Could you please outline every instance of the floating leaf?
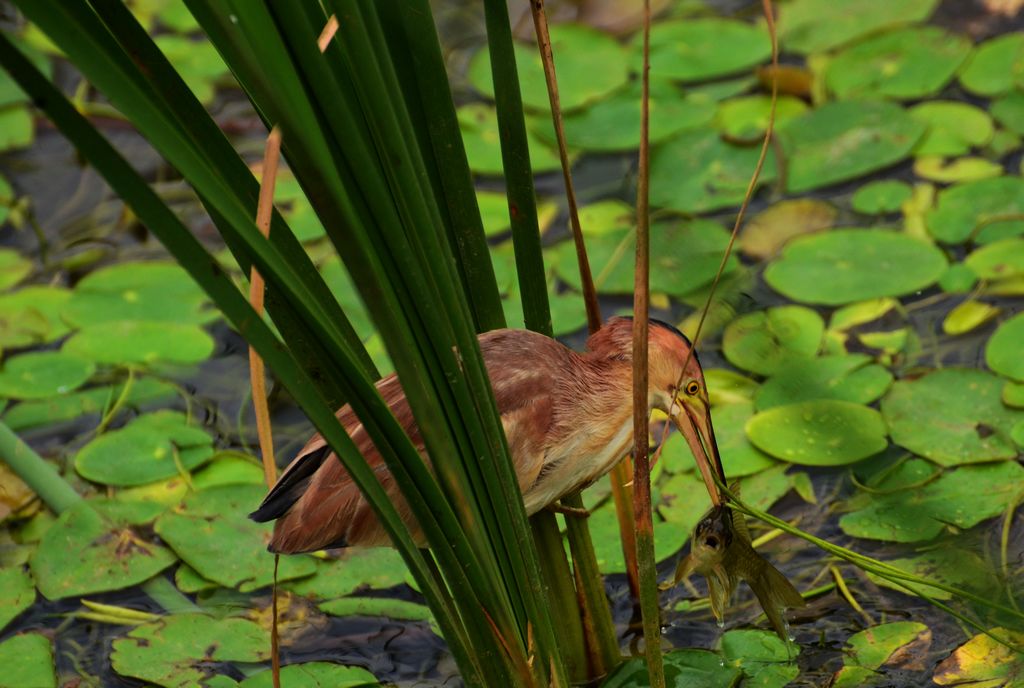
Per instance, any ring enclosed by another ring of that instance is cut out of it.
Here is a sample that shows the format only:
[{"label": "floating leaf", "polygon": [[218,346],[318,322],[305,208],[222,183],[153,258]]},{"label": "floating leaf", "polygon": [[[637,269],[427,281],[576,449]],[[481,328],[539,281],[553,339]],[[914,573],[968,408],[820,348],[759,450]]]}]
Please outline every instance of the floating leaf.
[{"label": "floating leaf", "polygon": [[[770,43],[764,26],[717,18],[703,18],[661,23],[650,35],[650,71],[652,77],[684,81],[703,81],[748,70],[770,58]],[[641,43],[639,37],[634,44],[636,51],[640,53]]]},{"label": "floating leaf", "polygon": [[824,330],[824,324],[820,316],[812,310],[801,306],[783,306],[748,314],[736,319],[726,327],[723,338],[723,351],[727,359],[736,366],[763,375],[770,375],[787,360],[811,358],[819,351]]},{"label": "floating leaf", "polygon": [[1024,124],[1021,120],[1024,115],[1024,94],[1019,91],[1015,91],[993,102],[990,109],[993,117],[1004,127],[1015,134],[1024,135]]},{"label": "floating leaf", "polygon": [[800,238],[787,244],[780,258],[769,265],[764,274],[765,279],[771,287],[796,301],[834,305],[883,296],[898,296],[915,292],[931,285],[942,275],[947,266],[946,258],[940,250],[928,242],[902,233],[878,229],[844,229]]},{"label": "floating leaf", "polygon": [[885,424],[877,411],[863,405],[837,400],[816,400],[771,408],[755,415],[746,425],[747,434],[754,445],[769,454],[789,462],[805,465],[827,466],[844,465],[858,461],[885,449],[887,445]]},{"label": "floating leaf", "polygon": [[1024,33],[1009,33],[991,39],[978,46],[970,60],[961,72],[959,79],[965,89],[976,95],[987,97],[1002,95],[1017,87],[1024,86]]},{"label": "floating leaf", "polygon": [[935,480],[915,489],[880,495],[873,495],[851,503],[852,512],[841,517],[840,526],[847,534],[857,537],[898,542],[914,542],[932,539],[937,536],[949,525],[959,528],[969,528],[985,520],[999,515],[1020,500],[1024,468],[1012,461],[958,467],[946,472]]},{"label": "floating leaf", "polygon": [[[501,147],[496,111],[493,107],[480,103],[471,103],[458,108],[457,115],[469,165],[475,173],[487,175],[502,175],[504,170],[502,162]],[[558,155],[528,130],[527,135],[531,167],[535,173],[560,169],[560,161]]]},{"label": "floating leaf", "polygon": [[920,653],[927,652],[931,642],[931,631],[926,625],[915,622],[893,622],[872,627],[850,636],[844,655],[844,667],[836,675],[834,681],[831,685],[835,688],[855,688],[872,683],[875,676],[874,671],[891,662],[899,661],[912,644]]},{"label": "floating leaf", "polygon": [[928,130],[913,151],[915,156],[959,156],[967,154],[971,148],[985,146],[992,140],[994,133],[992,118],[983,110],[970,104],[956,101],[940,101],[923,102],[909,109],[909,114],[914,118],[928,125]]},{"label": "floating leaf", "polygon": [[[746,423],[753,415],[753,405],[748,402],[731,404],[717,407],[714,412],[714,425],[717,444],[726,474],[731,479],[751,475],[777,465],[776,461],[753,446],[747,438],[744,428]],[[673,433],[666,442],[661,457],[668,465],[678,466],[687,472],[696,468],[688,445],[680,433]]]},{"label": "floating leaf", "polygon": [[[34,123],[32,113],[23,105],[12,105],[0,108],[0,151],[4,151],[28,146],[34,141]],[[4,277],[0,282],[8,278]]]},{"label": "floating leaf", "polygon": [[855,303],[836,309],[832,314],[829,325],[830,329],[845,331],[864,324],[875,322],[895,310],[900,309],[900,304],[897,300],[890,298],[877,298]]},{"label": "floating leaf", "polygon": [[1003,387],[1001,397],[1004,404],[1016,408],[1024,408],[1024,383],[1006,382]]},{"label": "floating leaf", "polygon": [[360,548],[358,549],[346,549],[337,559],[318,561],[316,575],[289,583],[287,587],[296,594],[318,600],[325,600],[343,597],[363,589],[386,589],[403,583],[407,574],[407,569],[403,560],[394,548]]},{"label": "floating leaf", "polygon": [[987,323],[1001,312],[1000,308],[984,302],[969,299],[959,304],[948,313],[943,320],[942,327],[944,332],[949,335],[955,336],[969,332]]},{"label": "floating leaf", "polygon": [[704,375],[710,400],[712,406],[724,405],[747,402],[751,400],[759,385],[754,380],[728,369],[714,368],[704,368]]},{"label": "floating leaf", "polygon": [[754,216],[744,226],[739,238],[740,248],[744,254],[755,258],[766,259],[773,257],[790,239],[800,235],[817,232],[832,226],[838,213],[837,209],[829,203],[817,199],[801,198],[780,201]]},{"label": "floating leaf", "polygon": [[[885,561],[886,564],[934,583],[976,591],[991,590],[997,585],[991,567],[975,553],[952,546],[944,546],[909,557]],[[869,578],[878,585],[907,594],[907,587],[937,600],[949,600],[954,598],[952,592],[921,583],[910,581],[902,581],[906,586],[869,573]]]},{"label": "floating leaf", "polygon": [[0,370],[0,398],[25,399],[39,399],[70,392],[84,384],[95,371],[95,363],[61,351],[41,351],[24,353],[6,360]]},{"label": "floating leaf", "polygon": [[58,684],[55,672],[53,652],[50,639],[38,633],[27,633],[11,637],[0,643],[0,665],[4,668],[0,680],[0,688],[56,688]]},{"label": "floating leaf", "polygon": [[[93,388],[43,400],[22,402],[7,410],[3,416],[5,423],[14,431],[75,420],[86,415],[102,413],[120,397],[124,390],[123,384]],[[135,408],[168,400],[178,395],[178,388],[170,383],[148,377],[134,380],[123,401],[125,408]]]},{"label": "floating leaf", "polygon": [[48,343],[63,337],[69,330],[59,314],[71,294],[69,290],[53,286],[28,286],[13,292],[0,295],[0,348],[5,346],[16,347],[39,343]]},{"label": "floating leaf", "polygon": [[873,363],[867,354],[850,354],[788,361],[779,366],[772,375],[760,388],[755,397],[756,408],[761,410],[793,403],[822,399],[834,399],[864,404],[868,404],[882,396],[892,383],[892,376],[886,368]]},{"label": "floating leaf", "polygon": [[[15,35],[11,32],[5,32],[6,36],[15,44],[19,51],[47,78],[52,77],[53,68],[49,57],[25,41],[22,37]],[[5,70],[0,76],[0,108],[15,104],[28,102],[28,97],[13,78]]]},{"label": "floating leaf", "polygon": [[986,362],[991,369],[998,373],[1019,381],[1024,381],[1024,359],[1021,355],[1021,343],[1024,339],[1024,312],[1002,323],[986,345]]},{"label": "floating leaf", "polygon": [[721,652],[727,664],[741,669],[745,677],[744,685],[759,688],[782,688],[799,675],[799,668],[796,664],[794,649],[799,653],[799,646],[789,646],[773,632],[749,629],[728,630],[720,639]]},{"label": "floating leaf", "polygon": [[[957,649],[936,667],[932,680],[938,685],[956,685],[967,684],[987,688],[1019,688],[1024,682],[1024,661],[1018,652],[986,634],[978,634]],[[1021,647],[1024,643],[1024,633],[1002,628],[993,628],[989,632],[1014,647]]]},{"label": "floating leaf", "polygon": [[32,272],[32,265],[31,261],[23,257],[16,251],[9,249],[0,249],[0,290],[5,290],[17,284]]},{"label": "floating leaf", "polygon": [[939,279],[939,285],[946,293],[966,293],[973,289],[978,280],[977,274],[970,268],[962,263],[951,264]]},{"label": "floating leaf", "polygon": [[997,280],[1024,275],[1024,238],[1014,237],[1008,239],[1000,240],[979,248],[974,251],[965,258],[964,263],[978,278],[989,280]]},{"label": "floating leaf", "polygon": [[852,197],[851,202],[853,209],[860,213],[872,215],[895,212],[899,210],[904,202],[910,199],[912,195],[912,190],[909,184],[896,180],[879,180],[867,183],[858,189]]},{"label": "floating leaf", "polygon": [[124,321],[103,323],[85,327],[66,341],[62,350],[99,363],[122,365],[131,363],[150,364],[161,362],[185,364],[202,362],[212,354],[215,341],[197,325],[166,322]]},{"label": "floating leaf", "polygon": [[787,168],[787,191],[797,193],[819,188],[858,177],[887,167],[907,157],[926,130],[926,125],[912,118],[899,105],[883,102],[846,101],[828,104],[788,121],[778,128],[780,142],[786,152]]},{"label": "floating leaf", "polygon": [[[292,664],[282,667],[280,674],[281,685],[290,688],[360,688],[380,685],[372,674],[365,669],[324,662],[307,662],[299,664]],[[241,682],[238,688],[273,688],[272,672],[268,670],[253,675]]]},{"label": "floating leaf", "polygon": [[882,0],[847,0],[839,4],[831,0],[795,0],[781,7],[779,22],[779,35],[784,50],[805,53],[823,52],[850,42],[855,39],[884,29],[923,21],[931,14],[939,0],[902,0],[896,4]]},{"label": "floating leaf", "polygon": [[939,192],[937,206],[926,214],[927,229],[938,240],[951,244],[960,243],[972,239],[983,244],[1024,233],[1024,180],[1019,177],[1004,176],[996,178],[961,183]]},{"label": "floating leaf", "polygon": [[914,172],[918,177],[941,183],[949,183],[973,181],[992,178],[1000,176],[1004,171],[1001,165],[985,158],[975,157],[965,157],[947,161],[942,158],[934,156],[924,156],[916,159],[913,166]]},{"label": "floating leaf", "polygon": [[[1009,430],[1024,414],[1004,407],[1000,399],[1002,380],[982,370],[946,368],[912,381],[898,381],[883,401],[881,406],[894,441],[912,451],[945,466],[1012,458],[1018,453],[1008,437]],[[1019,351],[1019,339],[1014,349]]]},{"label": "floating leaf", "polygon": [[[686,131],[653,149],[651,155],[650,184],[650,201],[653,205],[685,213],[699,213],[739,205],[744,197],[760,152],[758,146],[740,146],[729,143],[720,138],[715,131],[703,130]],[[774,156],[770,150],[758,182],[759,186],[771,182],[776,176]]]},{"label": "floating leaf", "polygon": [[189,471],[203,464],[213,456],[212,440],[203,429],[190,425],[184,415],[175,411],[161,411],[140,416],[123,428],[105,433],[85,445],[75,456],[75,468],[85,479],[104,484],[122,486],[140,485],[176,476],[183,470]]},{"label": "floating leaf", "polygon": [[[703,650],[685,649],[666,652],[663,656],[666,686],[684,686],[688,688],[730,688],[737,684],[742,674],[737,668],[725,666],[717,654]],[[644,658],[633,658],[622,663],[600,684],[600,688],[646,688],[650,685],[646,664]]]},{"label": "floating leaf", "polygon": [[168,688],[183,688],[200,685],[208,685],[205,679],[215,675],[218,663],[227,662],[252,663],[266,661],[269,657],[269,647],[265,630],[252,621],[240,618],[215,618],[199,613],[173,615],[134,628],[124,637],[116,639],[112,643],[111,663],[116,673]]},{"label": "floating leaf", "polygon": [[44,535],[31,560],[32,573],[40,592],[49,599],[58,599],[126,588],[146,580],[174,563],[176,557],[165,548],[142,539],[132,527],[152,521],[163,506],[140,503],[120,503],[102,499],[92,499],[87,502],[83,501],[61,514],[57,521]]},{"label": "floating leaf", "polygon": [[324,602],[319,605],[320,610],[333,616],[379,616],[397,620],[414,621],[428,621],[433,618],[429,608],[421,604],[409,601],[385,597],[345,597]]},{"label": "floating leaf", "polygon": [[[763,95],[737,97],[721,102],[715,118],[715,127],[720,130],[725,138],[734,142],[751,143],[759,143],[767,129],[771,107],[771,97]],[[805,102],[795,97],[780,96],[777,101],[775,111],[775,122],[776,126],[805,112],[808,108]]]},{"label": "floating leaf", "polygon": [[0,631],[3,631],[5,627],[33,604],[36,598],[35,587],[27,571],[21,565],[0,568]]},{"label": "floating leaf", "polygon": [[[562,23],[550,26],[551,46],[557,65],[560,105],[567,112],[599,100],[623,86],[628,80],[629,66],[626,49],[612,37],[582,25]],[[515,43],[514,48],[516,63],[524,106],[547,114],[549,110],[549,99],[539,51],[534,44]],[[477,90],[490,97],[494,95],[489,51],[484,49],[475,54],[469,66],[469,79]]]},{"label": "floating leaf", "polygon": [[[274,558],[265,552],[271,529],[271,524],[258,524],[248,519],[247,514],[265,497],[265,489],[260,485],[243,485],[218,486],[191,494],[178,506],[157,519],[156,531],[179,556],[202,576],[225,587],[237,587],[244,592],[268,586],[272,580]],[[310,575],[317,569],[312,557],[282,557],[277,580],[283,581]]]}]

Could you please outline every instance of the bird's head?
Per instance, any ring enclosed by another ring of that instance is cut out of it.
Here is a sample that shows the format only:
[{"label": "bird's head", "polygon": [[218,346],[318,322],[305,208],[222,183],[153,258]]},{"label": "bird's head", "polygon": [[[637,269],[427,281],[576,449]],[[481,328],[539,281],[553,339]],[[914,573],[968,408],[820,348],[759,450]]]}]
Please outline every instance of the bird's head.
[{"label": "bird's head", "polygon": [[[709,396],[701,365],[689,339],[676,328],[659,320],[651,319],[648,340],[649,385],[651,406],[666,413],[687,441],[714,505],[719,505],[722,500],[713,476],[717,474],[722,482],[725,478],[712,423]],[[604,348],[610,354],[612,348],[617,348],[621,359],[631,361],[631,340],[632,318],[612,318],[588,343],[589,349]]]}]

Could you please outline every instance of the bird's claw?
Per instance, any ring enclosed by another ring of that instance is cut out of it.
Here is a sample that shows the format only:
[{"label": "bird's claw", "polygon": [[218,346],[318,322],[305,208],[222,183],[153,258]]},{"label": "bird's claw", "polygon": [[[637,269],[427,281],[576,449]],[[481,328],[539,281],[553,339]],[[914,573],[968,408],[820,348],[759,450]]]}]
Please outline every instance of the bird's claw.
[{"label": "bird's claw", "polygon": [[579,518],[588,518],[590,515],[590,511],[585,508],[569,506],[556,501],[547,506],[550,511],[568,516],[573,516]]}]

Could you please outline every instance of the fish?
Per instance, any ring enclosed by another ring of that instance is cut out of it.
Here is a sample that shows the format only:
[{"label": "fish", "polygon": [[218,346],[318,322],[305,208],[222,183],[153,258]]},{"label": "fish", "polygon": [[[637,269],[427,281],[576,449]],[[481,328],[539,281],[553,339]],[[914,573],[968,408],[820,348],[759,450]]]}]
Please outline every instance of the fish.
[{"label": "fish", "polygon": [[772,627],[784,642],[790,642],[788,625],[783,617],[785,608],[799,608],[806,605],[806,601],[781,572],[753,549],[744,515],[724,505],[720,505],[711,509],[698,523],[693,532],[690,551],[678,564],[672,581],[663,587],[668,588],[676,585],[693,573],[699,573],[707,579],[711,609],[720,625],[724,622],[724,611],[740,579],[745,580],[753,591]]}]

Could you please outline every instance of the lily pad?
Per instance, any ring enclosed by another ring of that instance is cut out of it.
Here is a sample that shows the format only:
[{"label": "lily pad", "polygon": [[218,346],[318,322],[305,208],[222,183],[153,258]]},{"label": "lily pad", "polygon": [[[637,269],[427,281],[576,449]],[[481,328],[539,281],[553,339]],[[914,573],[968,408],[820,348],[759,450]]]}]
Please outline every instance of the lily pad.
[{"label": "lily pad", "polygon": [[986,362],[990,368],[996,372],[1018,381],[1024,381],[1024,359],[1021,355],[1021,344],[1024,340],[1024,313],[1017,315],[1001,324],[986,346]]},{"label": "lily pad", "polygon": [[780,40],[784,50],[805,53],[823,52],[850,42],[857,38],[885,29],[923,21],[929,17],[939,0],[905,0],[898,3],[891,3],[884,0],[847,0],[841,4],[830,0],[795,0],[780,7],[779,26]]},{"label": "lily pad", "polygon": [[754,445],[771,455],[792,463],[820,466],[834,466],[852,463],[882,451],[887,446],[886,427],[881,415],[874,409],[851,402],[827,399],[810,401],[775,407],[756,414],[746,425],[747,434]]},{"label": "lily pad", "polygon": [[[12,32],[6,32],[8,39],[12,41],[20,52],[39,70],[49,79],[52,75],[52,64],[48,56]],[[28,97],[13,78],[5,70],[0,76],[0,108],[29,101]]]},{"label": "lily pad", "polygon": [[740,368],[764,375],[771,375],[786,361],[797,359],[809,359],[819,351],[824,330],[824,323],[821,317],[811,309],[800,306],[782,306],[745,315],[731,322],[725,329],[723,339],[723,352],[730,362]]},{"label": "lily pad", "polygon": [[1004,404],[1014,408],[1024,408],[1024,383],[1007,382],[1003,387],[1001,397]]},{"label": "lily pad", "polygon": [[47,343],[57,340],[68,333],[69,329],[60,316],[60,312],[72,293],[68,290],[53,286],[28,286],[13,292],[0,294],[0,348],[26,346],[38,343]]},{"label": "lily pad", "polygon": [[[718,448],[726,474],[731,479],[752,475],[777,465],[776,461],[753,446],[747,438],[744,428],[746,423],[753,414],[753,404],[747,403],[734,403],[717,407],[714,412],[714,426]],[[662,449],[661,460],[666,462],[666,466],[678,467],[683,472],[695,471],[695,464],[688,444],[680,433],[672,433]]]},{"label": "lily pad", "polygon": [[[684,81],[704,81],[749,70],[770,58],[770,42],[764,26],[713,17],[661,23],[650,35],[650,72],[652,77]],[[641,41],[638,36],[633,46],[639,58]]]},{"label": "lily pad", "polygon": [[116,639],[112,643],[111,664],[118,674],[140,679],[148,683],[169,688],[185,688],[190,686],[207,685],[206,680],[217,674],[217,665],[222,662],[256,663],[269,659],[269,645],[266,631],[252,621],[240,618],[215,618],[199,613],[173,615],[134,628],[124,637]]},{"label": "lily pad", "polygon": [[835,330],[846,331],[859,326],[878,321],[890,313],[901,309],[900,303],[896,300],[891,298],[877,298],[855,303],[836,309],[830,319],[829,328]]},{"label": "lily pad", "polygon": [[800,670],[795,661],[794,649],[799,654],[799,646],[789,646],[773,632],[750,629],[738,629],[729,631],[723,634],[720,643],[722,654],[728,666],[736,666],[742,671],[745,677],[744,685],[760,688],[781,688],[798,676]]},{"label": "lily pad", "polygon": [[[271,585],[274,560],[266,551],[272,524],[257,524],[245,516],[265,497],[265,489],[258,485],[237,484],[214,487],[191,494],[178,506],[161,516],[156,522],[156,531],[178,554],[182,559],[202,576],[223,586],[249,591]],[[309,557],[282,557],[277,580],[283,581],[310,575],[316,571],[315,561]]]},{"label": "lily pad", "polygon": [[27,571],[21,566],[0,567],[0,632],[4,629],[7,625],[35,602],[36,596],[35,587]]},{"label": "lily pad", "polygon": [[[739,669],[725,665],[717,654],[705,650],[689,649],[667,651],[663,656],[666,686],[684,686],[688,688],[730,688],[736,685],[743,676]],[[600,684],[600,688],[647,688],[650,684],[646,664],[644,658],[633,658],[622,663]]]},{"label": "lily pad", "polygon": [[[938,584],[976,591],[991,590],[998,584],[990,565],[973,552],[948,545],[943,547],[928,550],[910,557],[891,560],[884,562],[898,569]],[[938,600],[953,600],[953,593],[921,582],[903,581],[911,589]],[[908,590],[898,583],[869,573],[868,577],[878,585],[906,594]]]},{"label": "lily pad", "polygon": [[892,102],[846,101],[828,104],[786,122],[778,128],[779,139],[786,153],[787,168],[787,191],[797,194],[851,179],[888,167],[906,158],[928,128]]},{"label": "lily pad", "polygon": [[1001,313],[1001,309],[985,302],[969,299],[959,304],[946,314],[942,324],[943,332],[952,336],[960,335],[974,330],[990,321]]},{"label": "lily pad", "polygon": [[986,97],[999,96],[1024,85],[1024,33],[1007,33],[984,42],[978,46],[969,62],[962,71],[959,78],[964,88],[975,95]]},{"label": "lily pad", "polygon": [[22,256],[16,251],[9,249],[0,249],[0,290],[5,290],[17,284],[32,272],[32,262]]},{"label": "lily pad", "polygon": [[170,34],[161,34],[153,40],[172,64],[198,99],[204,104],[209,104],[214,100],[216,82],[230,76],[230,71],[218,52],[208,40]]},{"label": "lily pad", "polygon": [[926,216],[928,231],[937,239],[945,243],[956,244],[972,239],[982,244],[988,243],[1024,233],[1024,220],[1019,219],[1024,213],[1024,178],[1010,176],[961,183],[939,192],[937,204]]},{"label": "lily pad", "polygon": [[332,616],[376,616],[405,621],[428,621],[433,618],[429,608],[421,604],[409,601],[385,597],[345,597],[324,602],[318,605],[321,611]]},{"label": "lily pad", "polygon": [[134,379],[126,393],[123,385],[109,385],[35,401],[24,401],[8,409],[3,416],[4,421],[11,429],[16,431],[70,421],[92,414],[99,414],[110,407],[124,393],[123,405],[127,410],[172,399],[178,395],[178,388],[172,384],[151,378]]},{"label": "lily pad", "polygon": [[881,406],[895,443],[945,466],[1013,458],[1018,452],[1008,435],[1014,423],[1024,417],[1024,413],[1006,408],[1001,401],[1002,380],[984,370],[946,368],[912,381],[898,381],[883,401]]},{"label": "lily pad", "polygon": [[57,688],[57,682],[52,645],[49,639],[38,633],[27,633],[11,637],[0,643],[0,664],[5,668],[0,678],[0,688]]},{"label": "lily pad", "polygon": [[978,276],[972,269],[962,263],[954,263],[948,268],[940,278],[938,283],[941,289],[947,293],[964,294],[972,290],[978,281]]},{"label": "lily pad", "polygon": [[[620,43],[608,35],[581,25],[562,23],[550,25],[550,34],[554,59],[557,71],[560,103],[563,110],[567,112],[594,102],[612,93],[627,82],[629,71],[628,53]],[[549,113],[549,100],[539,49],[533,44],[516,43],[514,47],[516,63],[524,107]],[[494,95],[489,51],[484,48],[474,56],[469,67],[469,79],[477,90],[490,97]]]},{"label": "lily pad", "polygon": [[1014,91],[991,104],[991,115],[1006,129],[1018,135],[1024,135],[1024,123],[1021,122],[1021,118],[1024,114],[1024,94],[1019,91]]},{"label": "lily pad", "polygon": [[995,132],[991,116],[983,110],[970,104],[954,101],[928,101],[912,107],[908,112],[912,117],[927,124],[929,128],[913,151],[915,156],[958,156],[967,154],[971,148],[985,146],[992,140]]},{"label": "lily pad", "polygon": [[175,556],[166,548],[143,539],[132,527],[151,522],[163,507],[144,503],[119,503],[101,498],[82,502],[62,513],[55,524],[47,530],[31,560],[32,573],[40,592],[49,599],[58,599],[126,588],[147,580],[175,562]]},{"label": "lily pad", "polygon": [[980,180],[997,177],[1003,174],[1004,168],[997,162],[981,157],[965,157],[949,160],[936,156],[923,156],[916,159],[913,166],[914,174],[921,178],[945,184]]},{"label": "lily pad", "polygon": [[[986,634],[978,634],[957,649],[936,667],[932,680],[938,685],[959,685],[966,684],[996,688],[1019,688],[1024,682],[1024,661],[1019,653]],[[1024,645],[1024,633],[1003,628],[994,628],[989,632],[1011,645],[1017,647]]]},{"label": "lily pad", "polygon": [[751,401],[759,385],[757,382],[745,376],[730,370],[722,368],[704,368],[704,374],[710,400],[712,407],[747,402]]},{"label": "lily pad", "polygon": [[140,485],[176,476],[182,471],[189,471],[203,464],[213,456],[212,440],[203,429],[190,425],[184,415],[175,411],[161,411],[140,416],[123,428],[105,433],[85,445],[75,456],[75,467],[78,473],[88,480],[106,485],[129,486]]},{"label": "lily pad", "polygon": [[34,122],[32,113],[23,105],[10,105],[0,109],[0,151],[22,148],[30,145],[34,139]]},{"label": "lily pad", "polygon": [[836,675],[832,685],[838,688],[856,688],[873,683],[874,671],[893,661],[900,661],[901,656],[911,644],[918,646],[920,652],[926,652],[931,642],[931,630],[924,624],[909,621],[881,624],[852,635],[847,642],[848,647],[844,654],[844,667]]},{"label": "lily pad", "polygon": [[745,224],[739,237],[739,246],[744,254],[759,259],[767,259],[772,257],[792,238],[826,229],[832,226],[838,214],[838,210],[827,202],[811,198],[784,200],[774,204],[753,217]]},{"label": "lily pad", "polygon": [[886,368],[873,363],[867,354],[849,354],[785,362],[777,368],[773,375],[760,387],[755,397],[755,404],[759,411],[788,404],[821,399],[834,399],[863,404],[868,404],[882,396],[892,383],[892,376]]},{"label": "lily pad", "polygon": [[902,28],[864,40],[842,51],[829,62],[824,77],[827,86],[839,99],[862,98],[890,98],[906,100],[919,98],[936,93],[950,81],[971,50],[971,42],[964,37],[952,35],[935,26]]},{"label": "lily pad", "polygon": [[1001,514],[1009,507],[1020,500],[1024,468],[1012,461],[995,463],[959,467],[945,473],[935,480],[915,489],[880,495],[872,495],[861,502],[851,504],[856,510],[841,517],[840,526],[844,532],[855,537],[896,542],[915,542],[933,539],[949,526],[964,529]]},{"label": "lily pad", "polygon": [[[763,95],[733,97],[720,103],[715,119],[715,125],[722,133],[725,138],[734,142],[749,143],[760,142],[766,132],[771,110],[771,97]],[[790,96],[781,96],[776,100],[775,121],[776,126],[805,112],[809,108],[803,100]]]},{"label": "lily pad", "polygon": [[[471,103],[458,108],[457,115],[469,165],[475,173],[486,175],[502,175],[504,169],[502,164],[501,143],[496,112],[494,107],[479,103]],[[531,166],[535,173],[561,169],[561,165],[557,153],[546,145],[534,134],[527,130],[527,137]]]},{"label": "lily pad", "polygon": [[[714,130],[685,131],[653,149],[651,155],[650,182],[650,201],[652,205],[687,213],[699,213],[739,205],[745,194],[760,153],[758,146],[740,146],[726,142]],[[774,155],[770,150],[757,184],[762,185],[772,181],[776,175]]]},{"label": "lily pad", "polygon": [[903,203],[911,198],[912,190],[909,184],[898,180],[879,180],[867,183],[858,189],[852,197],[851,202],[853,209],[860,213],[874,215],[899,211]]},{"label": "lily pad", "polygon": [[57,351],[45,351],[24,353],[6,360],[0,370],[0,398],[25,399],[38,399],[66,393],[75,390],[86,382],[95,371],[96,366],[92,362],[68,353]]},{"label": "lily pad", "polygon": [[169,322],[123,321],[102,323],[85,327],[66,341],[61,350],[95,362],[115,365],[167,363],[187,364],[201,362],[210,356],[214,349],[214,341],[205,331],[196,325]]},{"label": "lily pad", "polygon": [[[372,674],[365,669],[358,667],[352,667],[326,662],[307,662],[299,664],[292,664],[282,667],[280,673],[281,685],[290,688],[360,688],[380,685]],[[251,676],[240,683],[238,688],[273,688],[272,672],[268,670]]]},{"label": "lily pad", "polygon": [[361,548],[359,549],[346,549],[338,559],[317,562],[316,575],[289,583],[286,587],[296,594],[316,600],[325,600],[343,597],[363,589],[386,589],[404,583],[407,573],[407,569],[402,558],[394,548]]},{"label": "lily pad", "polygon": [[842,229],[800,238],[788,243],[779,258],[767,267],[764,276],[770,286],[793,300],[811,303],[835,305],[885,296],[898,296],[912,293],[932,285],[946,271],[947,261],[942,252],[927,241],[902,233],[878,229]]},{"label": "lily pad", "polygon": [[964,263],[977,277],[987,280],[999,280],[1024,275],[1024,238],[1013,237],[988,244],[975,250],[965,258]]}]

